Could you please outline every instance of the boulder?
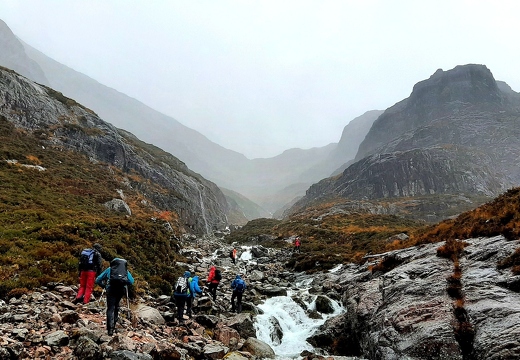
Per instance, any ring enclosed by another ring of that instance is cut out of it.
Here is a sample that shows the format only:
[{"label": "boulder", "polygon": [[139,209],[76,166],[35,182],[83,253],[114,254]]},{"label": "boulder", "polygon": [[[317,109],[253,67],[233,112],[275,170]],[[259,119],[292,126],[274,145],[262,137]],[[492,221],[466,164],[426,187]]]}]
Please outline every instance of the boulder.
[{"label": "boulder", "polygon": [[134,312],[137,317],[149,322],[157,325],[161,325],[165,324],[165,320],[158,310],[150,306],[142,304],[139,304],[134,311]]},{"label": "boulder", "polygon": [[315,302],[316,307],[316,311],[323,314],[330,314],[334,312],[334,309],[331,301],[328,297],[320,295],[318,295]]},{"label": "boulder", "polygon": [[262,359],[271,358],[269,359],[274,359],[276,355],[273,349],[269,345],[262,341],[251,337],[246,340],[241,350],[249,352],[256,357]]},{"label": "boulder", "polygon": [[90,360],[99,360],[103,359],[103,352],[99,346],[94,341],[87,337],[80,337],[77,342],[76,347],[74,353],[79,359]]},{"label": "boulder", "polygon": [[63,346],[68,344],[69,342],[69,336],[62,330],[58,330],[47,335],[44,339],[45,343],[50,346]]},{"label": "boulder", "polygon": [[136,353],[126,350],[119,350],[117,351],[113,351],[111,354],[110,359],[113,360],[150,360],[154,359],[150,355],[141,353]]},{"label": "boulder", "polygon": [[229,349],[221,344],[215,344],[217,343],[213,344],[209,344],[205,345],[203,349],[204,353],[204,357],[208,359],[222,359]]},{"label": "boulder", "polygon": [[256,332],[251,315],[247,313],[238,314],[227,320],[226,325],[238,331],[241,337],[245,338],[252,337],[256,337]]}]

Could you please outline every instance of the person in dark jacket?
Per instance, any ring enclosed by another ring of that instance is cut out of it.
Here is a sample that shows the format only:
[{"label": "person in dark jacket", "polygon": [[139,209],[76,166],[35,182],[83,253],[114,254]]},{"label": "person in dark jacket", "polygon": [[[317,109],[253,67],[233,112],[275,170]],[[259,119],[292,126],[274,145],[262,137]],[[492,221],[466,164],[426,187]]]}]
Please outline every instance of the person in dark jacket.
[{"label": "person in dark jacket", "polygon": [[[242,297],[243,293],[247,288],[245,281],[241,278],[240,274],[237,274],[235,278],[231,283],[231,287],[233,291],[231,299],[232,311],[233,312],[241,313],[242,307]],[[235,303],[235,297],[237,301],[236,306]]]},{"label": "person in dark jacket", "polygon": [[128,297],[128,285],[133,285],[135,281],[130,272],[126,269],[126,278],[123,282],[119,281],[111,280],[111,268],[118,264],[122,264],[126,267],[126,260],[119,258],[114,258],[111,262],[111,266],[102,272],[95,280],[96,284],[106,289],[107,302],[106,319],[106,324],[109,337],[113,335],[118,319],[120,301],[125,293],[125,291]]},{"label": "person in dark jacket", "polygon": [[192,316],[192,308],[193,302],[197,294],[202,295],[202,290],[200,289],[199,282],[199,277],[197,276],[193,276],[188,279],[189,283],[189,288],[190,290],[188,298],[186,300],[186,313],[191,320]]},{"label": "person in dark jacket", "polygon": [[211,266],[208,276],[207,280],[207,284],[210,294],[212,295],[213,301],[216,301],[216,292],[220,281],[217,277],[217,270],[215,266]]},{"label": "person in dark jacket", "polygon": [[[174,290],[174,294],[175,301],[177,308],[177,313],[179,321],[179,323],[184,323],[184,319],[183,317],[184,313],[184,309],[189,296],[189,283],[188,285],[188,291],[185,293],[181,293],[177,291],[177,289]],[[191,275],[190,271],[185,271],[184,275],[183,276],[186,280],[187,282]]]},{"label": "person in dark jacket", "polygon": [[79,272],[79,287],[77,295],[73,302],[78,303],[82,302],[85,304],[89,303],[94,286],[96,277],[101,273],[102,266],[101,245],[97,243],[90,249],[84,249],[81,254],[78,268]]}]

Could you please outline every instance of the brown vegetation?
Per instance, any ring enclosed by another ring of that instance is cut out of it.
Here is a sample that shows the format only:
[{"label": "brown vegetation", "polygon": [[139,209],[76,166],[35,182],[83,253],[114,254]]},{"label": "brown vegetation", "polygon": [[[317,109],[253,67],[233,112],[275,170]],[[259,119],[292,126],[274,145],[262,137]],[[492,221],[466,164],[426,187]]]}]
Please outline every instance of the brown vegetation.
[{"label": "brown vegetation", "polygon": [[[102,243],[105,267],[113,257],[118,256],[127,259],[139,289],[148,289],[154,292],[169,294],[171,278],[182,271],[174,266],[175,260],[184,260],[175,249],[176,243],[163,225],[165,221],[169,221],[177,234],[176,214],[167,212],[158,213],[142,204],[143,195],[129,187],[124,188],[127,203],[131,206],[133,215],[128,217],[108,211],[102,204],[118,195],[116,190],[122,188],[122,180],[126,175],[104,164],[93,164],[87,158],[76,153],[42,146],[38,139],[15,129],[8,121],[0,118],[0,181],[2,188],[0,195],[0,297],[17,296],[28,289],[54,282],[73,284],[77,282],[78,256],[82,248],[91,246],[95,242]],[[6,160],[16,160],[20,163],[40,164],[47,170],[41,171],[7,164]]]}]

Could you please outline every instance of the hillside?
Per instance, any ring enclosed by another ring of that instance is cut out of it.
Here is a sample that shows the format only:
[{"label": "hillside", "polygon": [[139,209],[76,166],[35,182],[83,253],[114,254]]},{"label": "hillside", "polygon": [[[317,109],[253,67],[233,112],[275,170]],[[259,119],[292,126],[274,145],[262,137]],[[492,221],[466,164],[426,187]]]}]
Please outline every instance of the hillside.
[{"label": "hillside", "polygon": [[[77,257],[82,248],[92,246],[93,242],[102,243],[104,259],[110,259],[117,255],[128,259],[138,279],[139,288],[159,292],[166,291],[171,276],[179,271],[175,266],[175,260],[179,260],[177,239],[182,235],[182,224],[174,212],[160,211],[146,202],[147,198],[133,187],[124,186],[129,176],[113,166],[100,162],[94,163],[84,155],[73,151],[50,147],[44,144],[38,136],[16,128],[2,116],[0,120],[0,181],[2,185],[0,209],[0,298],[4,298],[12,289],[40,287],[50,282],[62,282],[73,284],[77,281]],[[125,201],[132,210],[131,216],[109,210],[104,204],[120,195],[124,194]],[[167,190],[157,185],[156,191]]]}]

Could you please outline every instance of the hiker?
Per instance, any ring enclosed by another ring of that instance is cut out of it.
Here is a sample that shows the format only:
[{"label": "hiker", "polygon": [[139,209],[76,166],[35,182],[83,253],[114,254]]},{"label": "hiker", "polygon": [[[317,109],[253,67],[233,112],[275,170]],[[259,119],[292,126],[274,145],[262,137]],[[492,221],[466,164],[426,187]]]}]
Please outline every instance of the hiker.
[{"label": "hiker", "polygon": [[295,240],[294,246],[295,244],[294,252],[296,252],[300,253],[300,249],[301,243],[300,238],[298,235]]},{"label": "hiker", "polygon": [[193,276],[188,279],[189,285],[189,295],[186,301],[187,314],[190,319],[192,318],[192,308],[193,302],[197,294],[202,295],[202,291],[199,286],[199,277],[195,275],[195,273],[194,272]]},{"label": "hiker", "polygon": [[184,323],[183,315],[184,313],[184,308],[188,299],[189,295],[189,279],[191,275],[190,271],[185,271],[183,276],[179,277],[175,285],[174,291],[174,295],[175,301],[177,308],[177,313],[180,324]]},{"label": "hiker", "polygon": [[236,257],[237,251],[235,247],[231,250],[230,255],[231,260],[232,258],[233,264],[237,265],[236,264]]},{"label": "hiker", "polygon": [[[231,299],[232,310],[230,311],[234,312],[241,313],[242,307],[242,296],[247,287],[245,281],[241,278],[240,274],[237,274],[235,278],[231,283],[231,287],[233,291]],[[235,305],[235,297],[237,300],[236,307]]]},{"label": "hiker", "polygon": [[214,303],[216,300],[216,296],[217,288],[222,278],[221,271],[214,266],[211,266],[208,276],[207,280],[207,284],[208,290],[212,296]]},{"label": "hiker", "polygon": [[83,249],[80,255],[78,268],[79,272],[79,283],[80,283],[77,295],[73,302],[78,303],[82,302],[85,304],[89,303],[94,286],[96,277],[101,273],[102,263],[102,257],[100,253],[101,249],[101,245],[97,243],[91,248]]},{"label": "hiker", "polygon": [[135,280],[127,268],[127,260],[115,257],[110,263],[110,266],[101,273],[96,279],[96,284],[97,284],[106,289],[107,302],[106,319],[106,324],[109,337],[113,335],[118,318],[120,301],[126,290],[126,295],[128,298],[128,285],[133,285]]}]

